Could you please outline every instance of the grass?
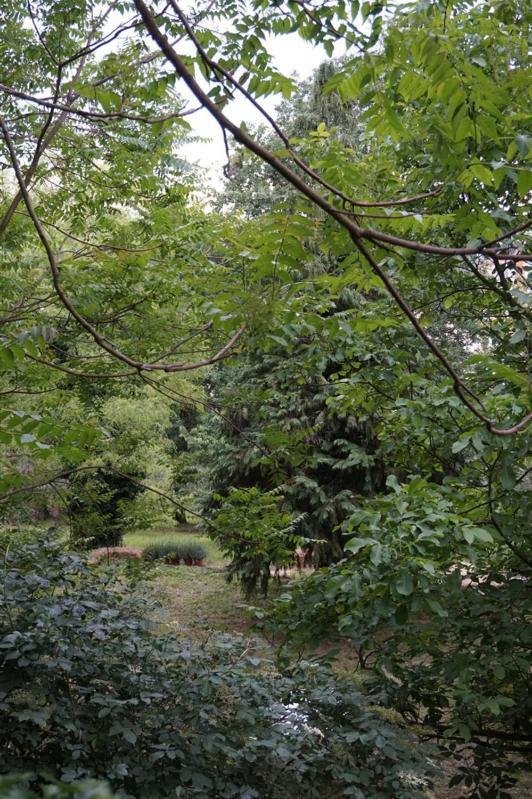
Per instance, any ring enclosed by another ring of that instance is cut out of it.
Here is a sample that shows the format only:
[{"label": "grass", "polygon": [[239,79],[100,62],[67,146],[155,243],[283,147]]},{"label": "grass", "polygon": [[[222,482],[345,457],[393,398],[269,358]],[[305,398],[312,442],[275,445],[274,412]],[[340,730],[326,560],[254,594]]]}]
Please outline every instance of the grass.
[{"label": "grass", "polygon": [[[217,546],[211,539],[194,528],[184,526],[179,528],[154,528],[145,531],[129,533],[124,536],[124,546],[144,548],[155,542],[174,543],[185,538],[201,542],[208,552],[204,567],[175,566],[162,564],[157,564],[155,582],[151,584],[154,595],[163,608],[162,622],[167,629],[174,629],[202,639],[212,631],[246,634],[252,622],[237,582],[227,583],[225,571],[228,561]],[[254,606],[262,604],[258,597],[254,599]]]},{"label": "grass", "polygon": [[129,547],[133,547],[144,548],[156,542],[172,544],[184,538],[199,541],[207,550],[206,565],[212,567],[221,568],[227,564],[222,553],[215,543],[205,535],[201,533],[196,533],[193,528],[186,528],[152,528],[148,530],[128,533],[124,536],[124,546]]},{"label": "grass", "polygon": [[124,536],[124,546],[144,548],[155,542],[172,544],[184,539],[199,541],[208,551],[204,567],[174,566],[159,564],[156,568],[156,577],[152,591],[164,609],[163,622],[166,627],[186,632],[200,638],[212,631],[243,633],[249,628],[251,621],[237,583],[228,584],[224,571],[228,562],[218,547],[211,539],[194,528],[184,526],[179,528],[152,528],[148,530],[129,533]]},{"label": "grass", "polygon": [[156,595],[164,610],[163,622],[167,626],[184,631],[200,639],[212,631],[236,633],[244,633],[250,628],[251,620],[246,613],[246,605],[241,596],[238,585],[228,583],[222,570],[209,568],[198,568],[183,566],[174,567],[161,565],[157,567],[157,578],[154,586]]}]

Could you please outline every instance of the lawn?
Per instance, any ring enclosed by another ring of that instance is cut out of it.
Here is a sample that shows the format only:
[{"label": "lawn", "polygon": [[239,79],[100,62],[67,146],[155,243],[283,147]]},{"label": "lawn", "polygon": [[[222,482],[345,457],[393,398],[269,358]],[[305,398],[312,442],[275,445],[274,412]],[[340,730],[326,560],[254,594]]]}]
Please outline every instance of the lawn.
[{"label": "lawn", "polygon": [[237,583],[227,583],[225,568],[228,562],[216,544],[207,536],[193,527],[167,528],[160,527],[124,535],[124,546],[144,548],[156,542],[173,543],[183,539],[199,541],[208,551],[204,567],[157,564],[155,581],[152,585],[153,594],[163,607],[163,621],[166,626],[200,638],[212,631],[245,633],[252,622],[250,616],[246,611],[247,606],[241,594]]}]

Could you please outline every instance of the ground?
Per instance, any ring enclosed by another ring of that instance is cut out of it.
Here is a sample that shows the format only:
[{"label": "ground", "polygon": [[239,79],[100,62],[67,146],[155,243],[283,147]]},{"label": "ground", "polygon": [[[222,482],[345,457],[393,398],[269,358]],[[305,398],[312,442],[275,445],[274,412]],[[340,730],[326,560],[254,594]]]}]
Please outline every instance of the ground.
[{"label": "ground", "polygon": [[[153,542],[173,542],[177,536],[192,538],[201,542],[208,552],[204,567],[159,565],[152,591],[164,607],[167,623],[200,637],[212,630],[225,632],[246,633],[252,624],[252,616],[247,610],[249,603],[245,602],[241,594],[237,583],[227,583],[225,568],[228,562],[214,542],[204,535],[192,529],[169,530],[163,528],[140,533],[132,533],[125,536],[124,545],[128,547],[144,547]],[[256,597],[253,601],[254,606],[263,604],[265,600]]]}]

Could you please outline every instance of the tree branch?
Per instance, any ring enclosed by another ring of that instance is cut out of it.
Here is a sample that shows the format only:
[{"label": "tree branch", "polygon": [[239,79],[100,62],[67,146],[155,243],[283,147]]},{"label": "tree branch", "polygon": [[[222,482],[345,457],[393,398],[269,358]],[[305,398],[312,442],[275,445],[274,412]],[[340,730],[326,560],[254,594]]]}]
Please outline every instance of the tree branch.
[{"label": "tree branch", "polygon": [[[353,219],[334,206],[296,173],[285,163],[228,118],[201,87],[158,26],[151,12],[142,0],[133,0],[150,35],[197,99],[210,113],[223,129],[231,133],[237,141],[275,169],[303,195],[337,221],[349,234],[355,246],[366,259],[383,282],[391,296],[414,327],[416,331],[452,378],[455,392],[466,407],[496,435],[507,436],[524,429],[532,419],[532,412],[510,428],[499,428],[474,405],[467,395],[479,400],[463,382],[445,355],[421,326],[413,312],[364,245],[362,239],[378,242],[382,241],[416,251],[442,255],[499,254],[482,246],[475,248],[450,248],[410,241],[374,230],[361,228]],[[532,259],[532,255],[506,256],[514,260]]]},{"label": "tree branch", "polygon": [[122,352],[111,343],[78,311],[63,287],[57,261],[49,240],[35,211],[20,167],[10,134],[2,118],[0,116],[0,128],[5,139],[24,203],[48,258],[55,290],[61,301],[75,320],[90,334],[98,346],[115,358],[140,372],[151,371],[163,371],[169,373],[189,371],[219,362],[230,355],[232,349],[242,336],[246,328],[245,322],[221,349],[214,356],[195,363],[173,363],[169,364],[147,363],[134,359]]}]

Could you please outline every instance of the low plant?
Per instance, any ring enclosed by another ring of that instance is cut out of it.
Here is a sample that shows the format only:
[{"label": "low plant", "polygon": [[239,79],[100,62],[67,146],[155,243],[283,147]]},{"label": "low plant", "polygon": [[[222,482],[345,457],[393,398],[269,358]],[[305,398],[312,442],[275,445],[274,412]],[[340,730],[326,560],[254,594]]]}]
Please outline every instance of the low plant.
[{"label": "low plant", "polygon": [[339,563],[294,582],[274,603],[270,614],[262,609],[260,622],[271,635],[284,636],[285,647],[296,651],[318,646],[334,629],[353,642],[360,668],[380,673],[389,704],[428,738],[434,738],[454,772],[450,786],[461,785],[467,799],[508,799],[520,773],[527,769],[532,741],[532,694],[530,690],[530,667],[532,602],[527,551],[506,547],[504,525],[512,523],[514,540],[526,541],[531,509],[524,491],[518,496],[512,514],[495,516],[498,527],[469,523],[456,509],[454,491],[417,477],[404,484],[388,479],[389,493],[366,502],[344,523],[346,557]]},{"label": "low plant", "polygon": [[4,592],[0,592],[0,775],[29,775],[29,787],[57,779],[72,783],[88,779],[107,780],[113,792],[131,797],[206,799],[248,797],[309,799],[342,795],[368,799],[392,796],[396,799],[421,799],[431,766],[405,730],[395,729],[372,709],[379,697],[367,697],[316,662],[297,662],[281,673],[272,663],[253,656],[249,640],[226,636],[213,637],[204,645],[157,632],[154,604],[109,571],[93,572],[78,555],[64,552],[59,543],[45,540],[16,547],[4,554]]},{"label": "low plant", "polygon": [[201,563],[207,556],[208,552],[204,545],[197,540],[185,540],[168,543],[166,542],[155,542],[145,548],[143,555],[147,560],[166,560],[170,562]]},{"label": "low plant", "polygon": [[143,557],[148,560],[162,560],[170,557],[174,554],[177,559],[177,549],[178,545],[173,543],[159,542],[154,542],[144,549],[143,553]]},{"label": "low plant", "polygon": [[198,564],[204,561],[208,553],[205,547],[201,542],[193,540],[188,541],[183,541],[180,545],[178,549],[179,556],[187,562],[190,561],[195,564]]}]

